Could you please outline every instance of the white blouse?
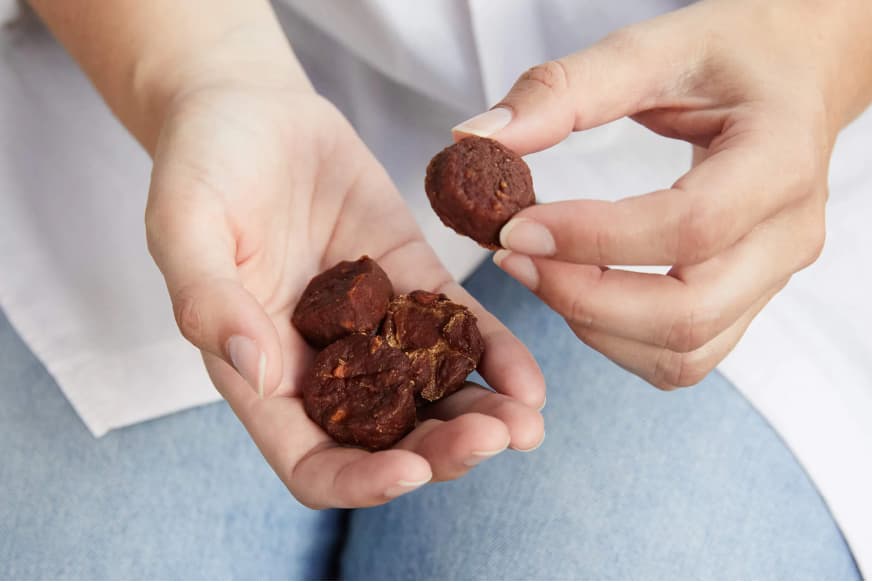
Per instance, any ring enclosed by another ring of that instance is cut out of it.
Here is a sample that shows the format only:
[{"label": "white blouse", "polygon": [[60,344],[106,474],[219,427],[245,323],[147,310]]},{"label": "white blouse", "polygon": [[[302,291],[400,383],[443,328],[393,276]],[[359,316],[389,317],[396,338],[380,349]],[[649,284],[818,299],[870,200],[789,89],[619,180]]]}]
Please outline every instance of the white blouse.
[{"label": "white blouse", "polygon": [[[0,305],[31,349],[43,362],[94,435],[217,399],[196,352],[179,337],[160,275],[146,252],[142,222],[149,168],[147,157],[111,116],[75,65],[43,30],[15,28],[0,30],[0,262]],[[487,254],[441,225],[423,195],[423,172],[429,158],[450,141],[449,127],[483,110],[503,96],[519,74],[529,66],[584,48],[620,26],[680,7],[685,2],[665,0],[608,3],[591,0],[434,0],[400,1],[283,0],[275,8],[295,49],[318,89],[340,107],[391,174],[429,240],[455,276],[465,277]],[[843,132],[832,160],[827,247],[816,264],[797,275],[757,318],[737,347],[719,368],[775,427],[820,489],[863,570],[872,570],[872,347],[870,336],[872,278],[865,266],[872,264],[872,167],[865,152],[872,135],[872,113],[866,113]],[[689,149],[685,144],[661,138],[625,119],[604,127],[574,135],[555,148],[528,157],[539,198],[546,201],[583,197],[615,199],[668,186],[689,167]]]}]

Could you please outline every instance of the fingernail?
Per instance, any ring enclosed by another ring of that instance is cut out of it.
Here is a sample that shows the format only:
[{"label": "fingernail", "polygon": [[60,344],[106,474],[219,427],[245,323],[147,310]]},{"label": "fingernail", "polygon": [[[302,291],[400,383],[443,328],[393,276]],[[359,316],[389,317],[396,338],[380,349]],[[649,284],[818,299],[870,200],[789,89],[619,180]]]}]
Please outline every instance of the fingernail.
[{"label": "fingernail", "polygon": [[393,486],[387,489],[384,494],[386,498],[394,498],[414,490],[429,482],[432,478],[432,474],[430,477],[419,481],[410,481],[400,480]]},{"label": "fingernail", "polygon": [[501,448],[496,450],[475,452],[471,453],[471,456],[464,461],[464,465],[471,467],[476,466],[484,461],[501,453],[507,449],[511,439]]},{"label": "fingernail", "polygon": [[538,272],[532,260],[527,256],[503,249],[496,252],[493,258],[494,262],[502,269],[529,289],[534,291],[538,288],[539,280]]},{"label": "fingernail", "polygon": [[264,388],[266,368],[266,354],[259,350],[255,342],[247,337],[236,335],[229,338],[226,345],[226,349],[233,366],[237,371],[258,394],[260,398],[264,398]]},{"label": "fingernail", "polygon": [[556,254],[556,246],[554,238],[548,229],[541,224],[525,218],[514,218],[504,225],[500,233],[500,243],[504,248],[524,254],[536,256],[550,256]]},{"label": "fingernail", "polygon": [[543,443],[545,439],[545,433],[543,430],[543,434],[539,442],[533,446],[529,448],[525,449],[514,449],[518,451],[526,453],[531,452],[539,448]]},{"label": "fingernail", "polygon": [[465,121],[452,128],[452,132],[455,132],[474,135],[482,137],[488,137],[494,134],[508,125],[512,118],[512,112],[508,108],[502,107],[497,107],[480,114]]},{"label": "fingernail", "polygon": [[541,412],[544,409],[547,403],[547,397],[545,397],[541,405],[537,410]]}]

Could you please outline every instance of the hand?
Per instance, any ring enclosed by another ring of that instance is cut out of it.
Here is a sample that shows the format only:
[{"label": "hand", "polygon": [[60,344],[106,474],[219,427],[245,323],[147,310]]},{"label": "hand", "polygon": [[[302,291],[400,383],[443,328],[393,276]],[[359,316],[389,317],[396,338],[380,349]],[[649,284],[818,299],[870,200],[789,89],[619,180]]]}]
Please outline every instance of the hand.
[{"label": "hand", "polygon": [[[512,334],[451,279],[425,241],[393,184],[344,119],[331,105],[310,91],[289,90],[270,86],[212,86],[186,93],[171,105],[157,143],[147,216],[149,248],[165,276],[181,332],[202,351],[209,374],[281,479],[301,502],[311,507],[359,507],[381,504],[430,480],[455,479],[468,471],[470,466],[508,447],[531,449],[543,438],[543,421],[537,410],[544,400],[544,380],[531,355]],[[471,385],[433,407],[433,418],[422,423],[392,450],[374,453],[338,446],[303,412],[300,381],[314,354],[290,324],[291,311],[310,277],[342,260],[354,259],[368,253],[386,270],[399,293],[418,288],[444,292],[476,313],[487,346],[480,371],[498,394]]]},{"label": "hand", "polygon": [[[796,272],[815,261],[824,245],[828,163],[837,131],[872,99],[872,75],[868,66],[872,44],[866,31],[872,22],[872,3],[860,0],[825,3],[788,1],[711,0],[614,33],[592,48],[527,70],[497,107],[454,128],[458,138],[470,133],[492,137],[523,154],[555,145],[569,134],[629,116],[657,133],[695,144],[695,166],[669,189],[612,202],[588,200],[539,205],[524,210],[503,228],[497,263],[565,317],[579,339],[663,390],[696,384],[727,355],[762,308]],[[665,276],[610,269],[606,265],[671,265]]]}]

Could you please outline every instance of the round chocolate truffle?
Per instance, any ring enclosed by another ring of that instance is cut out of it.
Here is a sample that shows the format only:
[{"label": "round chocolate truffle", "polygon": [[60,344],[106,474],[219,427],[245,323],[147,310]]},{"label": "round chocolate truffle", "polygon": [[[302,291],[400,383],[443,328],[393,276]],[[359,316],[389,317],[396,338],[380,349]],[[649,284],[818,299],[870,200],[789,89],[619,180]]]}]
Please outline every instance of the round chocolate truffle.
[{"label": "round chocolate truffle", "polygon": [[443,294],[437,294],[424,291],[415,291],[407,295],[400,295],[391,301],[381,332],[389,344],[404,351],[411,361],[415,393],[421,400],[431,402],[453,393],[461,387],[469,374],[477,367],[484,349],[484,342],[476,323],[476,317],[464,306],[452,302]]},{"label": "round chocolate truffle", "polygon": [[387,306],[393,294],[392,284],[378,264],[366,255],[355,261],[344,261],[314,277],[305,289],[292,315],[292,324],[313,347],[322,348],[352,333],[373,333],[379,326],[386,312]]},{"label": "round chocolate truffle", "polygon": [[515,213],[535,203],[535,197],[530,170],[521,157],[498,142],[490,139],[470,136],[440,151],[428,164],[425,182],[425,189],[433,209],[445,225],[462,235],[468,236],[486,248],[495,249],[500,248],[499,235],[500,229]]},{"label": "round chocolate truffle", "polygon": [[390,346],[382,337],[354,334],[332,344],[318,354],[303,386],[304,407],[309,417],[317,423],[338,443],[376,450],[389,448],[414,428],[416,421],[416,410],[409,358],[400,350]]}]

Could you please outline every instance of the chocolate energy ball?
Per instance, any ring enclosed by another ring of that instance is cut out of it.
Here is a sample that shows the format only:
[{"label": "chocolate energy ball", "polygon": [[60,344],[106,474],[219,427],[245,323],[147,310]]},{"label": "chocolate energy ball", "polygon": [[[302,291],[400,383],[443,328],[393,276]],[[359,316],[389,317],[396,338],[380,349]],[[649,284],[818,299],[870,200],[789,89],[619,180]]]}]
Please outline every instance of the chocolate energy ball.
[{"label": "chocolate energy ball", "polygon": [[303,399],[306,413],[338,443],[376,450],[389,448],[414,428],[416,421],[416,409],[409,358],[400,350],[390,346],[382,337],[354,334],[332,344],[318,354],[303,386]]},{"label": "chocolate energy ball", "polygon": [[452,302],[443,294],[437,294],[424,291],[415,291],[407,295],[400,295],[391,301],[381,332],[389,344],[404,351],[410,359],[415,386],[415,393],[421,400],[431,402],[453,393],[461,387],[467,377],[477,366],[484,350],[484,343],[476,322],[476,318],[466,307]]},{"label": "chocolate energy ball", "polygon": [[379,326],[385,315],[388,304],[393,294],[392,284],[378,264],[366,255],[355,261],[343,261],[313,278],[305,289],[292,315],[292,323],[303,336],[313,347],[322,348],[352,333],[373,333]]},{"label": "chocolate energy ball", "polygon": [[535,195],[529,168],[520,156],[494,140],[472,136],[463,139],[439,152],[428,164],[425,182],[425,189],[433,209],[445,225],[462,235],[468,236],[486,248],[495,249],[500,248],[499,235],[500,229],[515,213],[535,203]]}]

